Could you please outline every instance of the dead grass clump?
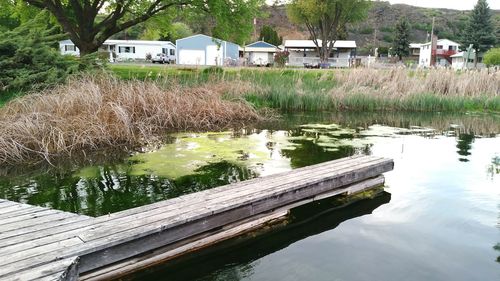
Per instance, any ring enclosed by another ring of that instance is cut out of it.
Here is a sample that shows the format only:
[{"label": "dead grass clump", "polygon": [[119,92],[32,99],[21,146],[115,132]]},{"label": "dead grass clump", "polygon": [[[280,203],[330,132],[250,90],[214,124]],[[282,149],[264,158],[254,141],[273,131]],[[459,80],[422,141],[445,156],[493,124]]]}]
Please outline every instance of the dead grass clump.
[{"label": "dead grass clump", "polygon": [[125,81],[110,77],[85,77],[70,81],[66,84],[45,92],[30,95],[12,102],[0,109],[0,164],[34,161],[49,160],[55,156],[71,155],[72,153],[119,145],[131,147],[144,144],[169,131],[196,130],[215,130],[258,120],[259,116],[253,108],[243,101],[237,100],[226,100],[222,98],[224,91],[233,90],[231,86],[217,84],[191,88],[172,85],[165,89],[154,83],[135,81]]}]

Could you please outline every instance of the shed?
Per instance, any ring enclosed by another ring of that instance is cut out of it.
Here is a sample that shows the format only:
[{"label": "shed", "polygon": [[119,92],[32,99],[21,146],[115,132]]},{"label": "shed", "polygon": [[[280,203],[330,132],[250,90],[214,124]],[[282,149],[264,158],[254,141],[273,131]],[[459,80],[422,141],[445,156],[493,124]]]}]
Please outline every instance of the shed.
[{"label": "shed", "polygon": [[177,52],[177,63],[183,65],[223,65],[229,63],[229,62],[234,63],[239,59],[239,45],[234,43],[215,38],[203,34],[199,34],[176,40]]},{"label": "shed", "polygon": [[275,45],[262,41],[258,41],[245,46],[245,56],[248,60],[249,65],[267,66],[274,62],[274,55],[279,49]]}]

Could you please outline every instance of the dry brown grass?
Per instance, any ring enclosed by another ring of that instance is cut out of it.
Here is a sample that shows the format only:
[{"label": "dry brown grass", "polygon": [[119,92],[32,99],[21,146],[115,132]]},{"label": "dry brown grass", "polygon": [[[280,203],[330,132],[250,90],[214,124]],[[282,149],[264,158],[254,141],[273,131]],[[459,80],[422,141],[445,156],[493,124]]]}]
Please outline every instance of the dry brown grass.
[{"label": "dry brown grass", "polygon": [[73,154],[107,147],[123,145],[130,148],[142,145],[156,139],[167,131],[196,130],[215,130],[258,120],[259,116],[255,110],[245,102],[240,100],[229,101],[221,98],[226,91],[233,91],[232,86],[222,83],[206,85],[202,88],[190,88],[172,85],[165,89],[154,83],[135,81],[123,81],[109,76],[100,78],[86,77],[72,80],[65,84],[54,89],[37,94],[32,94],[12,102],[0,109],[0,164],[11,164],[30,161],[48,161],[57,156],[69,156]]},{"label": "dry brown grass", "polygon": [[387,98],[402,98],[414,95],[430,93],[436,95],[454,97],[471,97],[488,96],[493,97],[500,94],[500,72],[489,72],[488,70],[474,71],[458,74],[453,70],[445,69],[419,70],[413,71],[400,68],[396,68],[388,70],[384,70],[364,68],[360,68],[347,71],[339,71],[335,73],[335,78],[339,83],[340,87],[332,88],[332,92],[335,96],[356,93],[366,93],[371,95],[380,96]]}]

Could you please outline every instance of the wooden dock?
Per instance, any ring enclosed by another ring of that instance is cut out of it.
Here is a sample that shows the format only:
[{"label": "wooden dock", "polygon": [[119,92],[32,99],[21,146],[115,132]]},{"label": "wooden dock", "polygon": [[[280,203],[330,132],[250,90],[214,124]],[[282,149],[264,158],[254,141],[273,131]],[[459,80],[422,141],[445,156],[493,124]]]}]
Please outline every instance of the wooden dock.
[{"label": "wooden dock", "polygon": [[343,193],[353,193],[384,184],[382,174],[393,169],[392,159],[369,156],[355,156],[298,169],[292,171],[215,188],[148,205],[94,218],[4,200],[0,200],[0,280],[75,280],[79,279],[98,280],[118,276],[159,261],[158,256],[162,256],[161,260],[166,260],[234,236],[245,230],[257,227],[261,223],[275,218],[293,207]]}]

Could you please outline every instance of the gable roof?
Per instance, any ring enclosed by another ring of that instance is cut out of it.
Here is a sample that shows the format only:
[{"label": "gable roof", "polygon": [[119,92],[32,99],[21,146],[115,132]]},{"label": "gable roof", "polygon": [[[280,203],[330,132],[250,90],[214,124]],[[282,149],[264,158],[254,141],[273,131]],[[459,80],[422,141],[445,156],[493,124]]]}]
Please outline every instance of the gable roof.
[{"label": "gable roof", "polygon": [[[133,45],[150,45],[159,46],[170,45],[174,47],[176,45],[169,41],[163,41],[143,40],[125,40],[109,39],[105,41],[104,41],[103,45],[114,45],[118,44]],[[74,45],[74,44],[70,39],[66,39],[59,42],[60,44],[65,45]]]},{"label": "gable roof", "polygon": [[276,48],[276,46],[272,44],[268,43],[264,41],[259,41],[246,45],[246,47],[261,48]]},{"label": "gable roof", "polygon": [[234,45],[239,46],[238,44],[228,41],[213,37],[203,34],[196,34],[194,35],[193,35],[179,39],[176,40],[176,42],[179,41],[190,39],[198,37],[205,37],[210,39],[215,42],[216,40],[222,42],[220,43],[224,42],[229,44],[233,44]]},{"label": "gable roof", "polygon": [[[441,44],[447,43],[447,45],[453,45],[460,46],[460,44],[456,42],[452,41],[448,39],[438,39],[437,42],[438,45]],[[430,45],[432,43],[430,42],[426,42],[428,43],[423,43],[422,46],[426,45]]]},{"label": "gable roof", "polygon": [[[316,48],[316,46],[313,40],[286,40],[284,44],[285,49],[286,48]],[[333,48],[357,48],[356,42],[355,41],[345,40],[336,40],[334,44]],[[322,43],[322,40],[317,40],[319,45],[323,44]]]}]

